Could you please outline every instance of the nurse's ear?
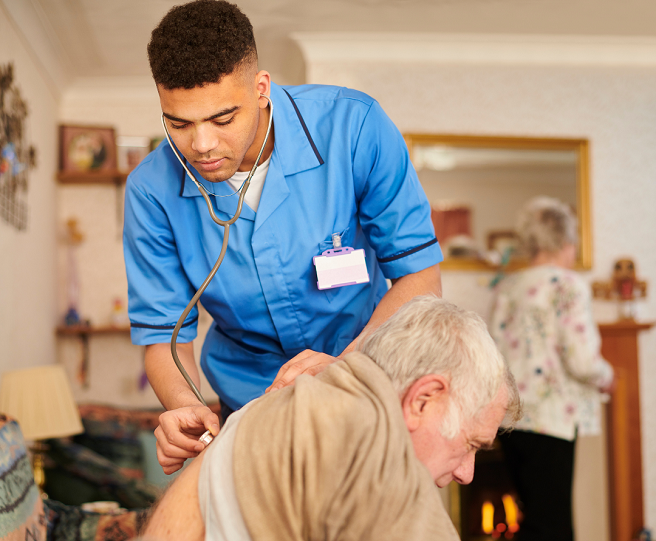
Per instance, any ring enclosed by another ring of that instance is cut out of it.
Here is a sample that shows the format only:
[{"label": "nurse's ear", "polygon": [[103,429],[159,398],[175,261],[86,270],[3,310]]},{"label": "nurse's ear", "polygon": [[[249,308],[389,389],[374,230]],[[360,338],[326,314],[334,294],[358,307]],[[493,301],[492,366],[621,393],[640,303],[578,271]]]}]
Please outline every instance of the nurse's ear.
[{"label": "nurse's ear", "polygon": [[264,96],[270,96],[271,84],[271,79],[270,75],[267,71],[261,70],[256,75],[256,87],[257,91],[260,96],[258,100],[260,109],[268,108],[268,100]]}]

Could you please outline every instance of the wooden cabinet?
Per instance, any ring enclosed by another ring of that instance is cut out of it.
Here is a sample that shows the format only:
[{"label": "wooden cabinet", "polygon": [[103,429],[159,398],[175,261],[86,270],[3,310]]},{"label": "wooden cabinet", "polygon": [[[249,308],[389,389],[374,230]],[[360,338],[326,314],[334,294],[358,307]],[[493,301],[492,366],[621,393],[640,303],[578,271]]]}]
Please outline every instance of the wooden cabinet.
[{"label": "wooden cabinet", "polygon": [[630,541],[639,529],[644,526],[640,407],[639,370],[638,357],[638,333],[652,328],[655,323],[640,323],[630,320],[609,324],[603,324],[599,326],[602,342],[601,350],[603,357],[613,365],[616,373],[617,387],[608,406],[607,415],[608,436],[611,533],[610,538],[614,541]]}]

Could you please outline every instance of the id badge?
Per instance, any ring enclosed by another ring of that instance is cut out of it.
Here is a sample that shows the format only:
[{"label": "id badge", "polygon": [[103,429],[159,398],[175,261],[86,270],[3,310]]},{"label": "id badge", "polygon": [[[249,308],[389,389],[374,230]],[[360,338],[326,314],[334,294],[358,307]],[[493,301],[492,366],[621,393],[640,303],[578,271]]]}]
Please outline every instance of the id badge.
[{"label": "id badge", "polygon": [[316,268],[317,276],[318,280],[317,284],[319,290],[330,289],[350,285],[369,283],[369,277],[365,261],[365,253],[363,249],[359,249],[355,250],[350,247],[341,247],[327,250],[320,255],[313,258],[313,262]]}]

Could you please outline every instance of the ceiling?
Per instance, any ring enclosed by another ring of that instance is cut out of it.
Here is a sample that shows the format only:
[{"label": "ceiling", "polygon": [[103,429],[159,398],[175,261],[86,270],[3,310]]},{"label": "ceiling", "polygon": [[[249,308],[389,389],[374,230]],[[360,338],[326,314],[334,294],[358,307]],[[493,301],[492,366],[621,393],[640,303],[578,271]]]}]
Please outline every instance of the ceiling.
[{"label": "ceiling", "polygon": [[[254,27],[262,69],[268,69],[281,83],[299,83],[304,81],[304,65],[300,50],[289,36],[291,32],[336,31],[361,32],[410,32],[630,36],[656,36],[656,3],[652,0],[235,0],[241,9],[248,15]],[[151,31],[167,11],[183,0],[19,0],[31,3],[38,14],[54,49],[74,77],[123,76],[147,76],[149,72],[146,55],[146,47]]]}]

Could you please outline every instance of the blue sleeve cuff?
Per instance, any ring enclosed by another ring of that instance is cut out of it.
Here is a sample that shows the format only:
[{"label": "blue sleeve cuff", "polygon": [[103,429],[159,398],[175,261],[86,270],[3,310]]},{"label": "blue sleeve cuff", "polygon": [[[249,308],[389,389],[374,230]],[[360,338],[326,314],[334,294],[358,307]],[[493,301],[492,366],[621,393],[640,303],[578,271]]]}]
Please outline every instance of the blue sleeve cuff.
[{"label": "blue sleeve cuff", "polygon": [[414,248],[387,258],[377,259],[385,277],[389,279],[396,279],[409,274],[415,273],[440,263],[444,258],[440,246],[436,239]]},{"label": "blue sleeve cuff", "polygon": [[[131,322],[131,339],[133,344],[145,346],[160,343],[170,343],[175,325],[153,325]],[[186,321],[178,333],[177,343],[189,343],[197,337],[197,327],[198,317],[196,316]]]}]

